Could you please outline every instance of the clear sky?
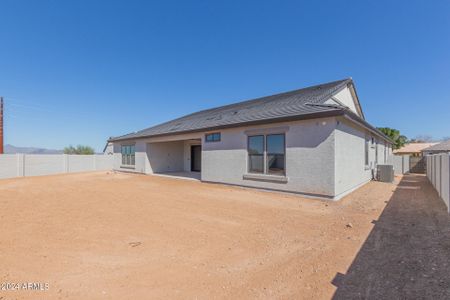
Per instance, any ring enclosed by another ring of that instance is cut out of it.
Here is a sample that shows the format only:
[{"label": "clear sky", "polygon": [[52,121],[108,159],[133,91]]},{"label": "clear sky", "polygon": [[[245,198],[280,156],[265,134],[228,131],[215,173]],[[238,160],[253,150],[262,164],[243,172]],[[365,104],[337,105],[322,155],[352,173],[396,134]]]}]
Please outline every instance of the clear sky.
[{"label": "clear sky", "polygon": [[61,148],[70,144],[87,144],[100,151],[108,137],[135,131],[199,110],[348,77],[353,78],[368,121],[374,125],[394,127],[409,137],[428,134],[436,138],[450,136],[450,1],[368,1],[133,1],[33,1],[1,0],[0,5],[0,94],[6,98],[6,142],[18,146]]}]

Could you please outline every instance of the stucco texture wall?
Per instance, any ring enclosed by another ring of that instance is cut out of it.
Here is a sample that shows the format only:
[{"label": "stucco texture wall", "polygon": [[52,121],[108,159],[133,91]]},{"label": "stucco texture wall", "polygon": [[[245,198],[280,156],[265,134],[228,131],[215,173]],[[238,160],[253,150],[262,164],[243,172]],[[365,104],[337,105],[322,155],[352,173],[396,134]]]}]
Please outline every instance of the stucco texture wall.
[{"label": "stucco texture wall", "polygon": [[172,142],[163,142],[151,143],[147,144],[147,154],[150,166],[151,171],[152,173],[173,172],[178,172],[184,170],[184,141],[174,141]]},{"label": "stucco texture wall", "polygon": [[[365,136],[372,138],[371,134],[362,128],[343,118],[323,118],[319,119],[306,120],[218,130],[221,134],[221,141],[206,143],[203,138],[207,132],[143,139],[130,142],[114,143],[115,169],[148,174],[166,172],[190,171],[190,146],[194,144],[202,144],[202,166],[201,177],[202,181],[221,183],[299,193],[307,195],[337,199],[372,179],[372,169],[376,169],[376,159],[380,165],[389,159],[390,149],[386,149],[384,141],[375,137],[374,143],[369,145],[369,166],[365,167]],[[266,134],[284,133],[286,138],[286,179],[281,181],[257,178],[248,178],[248,164],[247,141],[249,135]],[[121,165],[120,145],[134,142],[136,149],[136,162],[135,167],[130,169]],[[374,156],[378,152],[378,159]]]},{"label": "stucco texture wall", "polygon": [[[371,180],[373,172],[375,172],[377,164],[383,164],[388,161],[389,152],[386,148],[385,141],[378,138],[369,132],[342,118],[338,118],[336,123],[335,140],[335,193],[336,197],[342,196],[356,188]],[[369,140],[369,163],[366,167],[365,160],[365,144],[366,136]],[[372,137],[375,139],[372,144]]]},{"label": "stucco texture wall", "polygon": [[[203,143],[203,149],[202,158],[203,162],[201,178],[205,181],[217,182],[285,191],[295,192],[320,196],[332,197],[334,192],[334,134],[335,122],[333,117],[321,119],[272,124],[223,130],[221,132],[221,143]],[[248,133],[254,130],[255,134],[264,133],[264,129],[269,133],[276,133],[280,131],[285,131],[286,141],[286,171],[287,183],[272,182],[244,179],[243,177],[247,172],[248,161],[247,142]]]},{"label": "stucco texture wall", "polygon": [[[167,172],[190,171],[190,145],[197,144],[201,144],[202,133],[194,133],[192,134],[182,134],[162,137],[148,138],[117,142],[114,143],[114,169],[121,171],[149,174]],[[126,166],[122,165],[121,145],[135,145],[135,166]]]}]

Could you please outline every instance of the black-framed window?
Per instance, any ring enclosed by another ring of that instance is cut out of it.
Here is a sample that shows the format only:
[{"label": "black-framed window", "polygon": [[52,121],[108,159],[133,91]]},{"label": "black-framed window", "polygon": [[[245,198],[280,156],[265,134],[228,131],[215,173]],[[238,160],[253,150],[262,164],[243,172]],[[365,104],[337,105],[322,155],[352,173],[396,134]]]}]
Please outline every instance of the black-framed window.
[{"label": "black-framed window", "polygon": [[248,139],[248,147],[249,167],[249,172],[254,173],[264,173],[264,137],[263,135],[260,135],[256,136],[249,136]]},{"label": "black-framed window", "polygon": [[135,145],[121,145],[122,163],[122,165],[126,165],[133,166],[135,165]]},{"label": "black-framed window", "polygon": [[285,134],[270,134],[268,135],[257,135],[248,137],[248,173],[255,173],[279,175],[285,175]]},{"label": "black-framed window", "polygon": [[270,174],[284,175],[285,171],[285,134],[272,134],[266,136],[267,157],[266,161],[267,165],[267,173]]},{"label": "black-framed window", "polygon": [[205,137],[205,142],[219,142],[221,139],[221,134],[219,131],[218,133],[214,133],[206,134]]}]

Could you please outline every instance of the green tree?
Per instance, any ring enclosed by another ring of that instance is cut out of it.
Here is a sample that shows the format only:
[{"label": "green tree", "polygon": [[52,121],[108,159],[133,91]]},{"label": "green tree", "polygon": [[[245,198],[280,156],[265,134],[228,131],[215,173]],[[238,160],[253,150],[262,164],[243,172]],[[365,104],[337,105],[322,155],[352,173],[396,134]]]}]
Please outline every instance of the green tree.
[{"label": "green tree", "polygon": [[394,149],[398,149],[404,146],[408,141],[407,137],[403,135],[401,135],[399,130],[387,127],[382,127],[377,129],[379,130],[392,140],[394,143],[393,147]]},{"label": "green tree", "polygon": [[79,145],[77,147],[73,147],[71,144],[69,147],[65,147],[64,150],[64,154],[68,154],[87,155],[91,155],[95,152],[93,148],[89,146]]}]

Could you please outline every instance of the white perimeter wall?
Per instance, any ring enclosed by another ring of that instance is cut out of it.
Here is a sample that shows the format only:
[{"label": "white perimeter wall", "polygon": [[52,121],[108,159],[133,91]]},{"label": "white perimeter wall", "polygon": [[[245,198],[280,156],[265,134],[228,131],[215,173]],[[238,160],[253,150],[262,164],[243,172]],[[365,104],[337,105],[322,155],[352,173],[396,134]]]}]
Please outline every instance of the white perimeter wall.
[{"label": "white perimeter wall", "polygon": [[393,161],[394,171],[395,175],[399,175],[408,173],[410,169],[410,156],[408,155],[394,155],[393,157]]},{"label": "white perimeter wall", "polygon": [[430,155],[426,157],[427,161],[427,176],[430,181],[438,193],[441,198],[444,202],[450,214],[450,154],[444,153],[445,154]]},{"label": "white perimeter wall", "polygon": [[113,167],[113,156],[109,155],[68,155],[62,154],[52,155],[18,154],[5,154],[0,156],[0,178],[9,178],[27,176],[32,176],[47,175],[65,173],[83,172],[101,170],[111,170]]}]

